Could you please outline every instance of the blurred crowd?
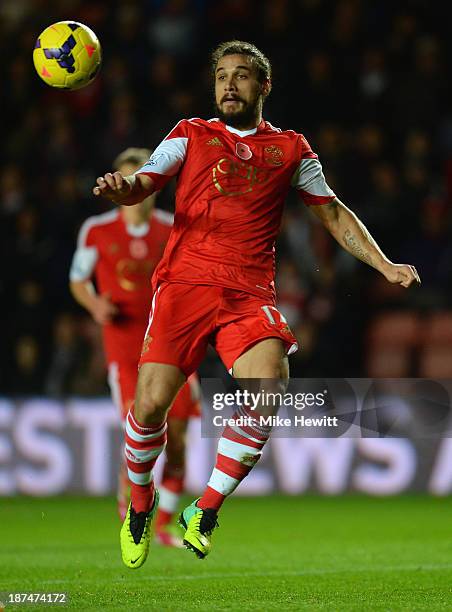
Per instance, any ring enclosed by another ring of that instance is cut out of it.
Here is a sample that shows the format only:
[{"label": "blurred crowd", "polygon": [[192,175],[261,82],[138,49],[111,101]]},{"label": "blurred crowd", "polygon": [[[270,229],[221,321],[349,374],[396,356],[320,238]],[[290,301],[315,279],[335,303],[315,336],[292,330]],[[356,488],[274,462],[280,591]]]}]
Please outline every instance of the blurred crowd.
[{"label": "blurred crowd", "polygon": [[[237,37],[257,44],[272,60],[274,85],[263,116],[277,127],[303,132],[322,161],[327,180],[339,196],[363,220],[390,259],[417,266],[423,286],[407,290],[387,284],[381,276],[340,249],[294,194],[289,197],[278,248],[278,281],[279,305],[303,347],[291,361],[294,376],[358,377],[372,374],[369,333],[373,323],[384,312],[415,313],[419,321],[452,308],[452,106],[450,80],[452,49],[446,3],[349,0],[122,0],[106,2],[99,0],[1,0],[0,29],[3,134],[0,152],[0,296],[3,322],[0,349],[0,393],[61,395],[72,394],[90,395],[106,392],[105,373],[99,331],[88,315],[75,305],[68,291],[68,271],[78,229],[86,217],[109,209],[90,195],[96,176],[109,170],[116,155],[128,146],[155,147],[181,117],[214,117],[208,52],[221,41]],[[37,35],[50,23],[66,18],[88,24],[102,41],[104,60],[100,74],[92,85],[76,92],[59,92],[44,85],[33,70],[32,51]],[[222,374],[222,367],[211,352],[200,370],[204,376]],[[159,196],[158,206],[172,211],[174,189],[172,185]],[[415,359],[403,371],[405,375],[422,375]]]}]

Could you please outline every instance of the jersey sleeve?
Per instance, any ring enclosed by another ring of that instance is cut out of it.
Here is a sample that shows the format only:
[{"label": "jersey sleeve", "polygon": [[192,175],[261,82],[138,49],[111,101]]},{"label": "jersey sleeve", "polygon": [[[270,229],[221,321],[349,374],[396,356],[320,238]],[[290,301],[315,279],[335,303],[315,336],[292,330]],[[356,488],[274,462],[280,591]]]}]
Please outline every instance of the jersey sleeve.
[{"label": "jersey sleeve", "polygon": [[152,178],[156,186],[156,191],[161,190],[169,181],[173,177],[177,175],[186,157],[188,145],[190,123],[186,120],[181,120],[158,146],[154,151],[150,158],[135,174],[144,174]]},{"label": "jersey sleeve", "polygon": [[336,197],[335,194],[326,182],[318,156],[312,150],[306,139],[300,135],[301,141],[301,159],[292,177],[291,185],[296,189],[303,202],[308,205],[317,205],[328,204]]},{"label": "jersey sleeve", "polygon": [[74,253],[70,269],[69,277],[71,282],[83,281],[88,280],[92,277],[99,257],[94,235],[90,220],[86,220],[81,227],[78,236],[77,247]]}]

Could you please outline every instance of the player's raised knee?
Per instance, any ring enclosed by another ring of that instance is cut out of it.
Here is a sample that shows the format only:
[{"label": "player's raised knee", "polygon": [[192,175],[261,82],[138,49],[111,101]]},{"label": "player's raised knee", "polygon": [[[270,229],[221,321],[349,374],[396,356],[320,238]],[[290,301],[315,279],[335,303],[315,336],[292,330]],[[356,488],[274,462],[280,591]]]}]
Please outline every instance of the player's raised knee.
[{"label": "player's raised knee", "polygon": [[178,368],[164,364],[145,364],[140,368],[135,401],[135,415],[139,421],[144,423],[159,420],[164,420],[167,412],[181,386],[185,381],[184,375]]},{"label": "player's raised knee", "polygon": [[158,391],[150,391],[148,395],[137,396],[135,403],[135,408],[134,413],[138,421],[144,424],[147,424],[156,420],[164,420],[167,411],[171,403],[171,402],[166,395]]}]

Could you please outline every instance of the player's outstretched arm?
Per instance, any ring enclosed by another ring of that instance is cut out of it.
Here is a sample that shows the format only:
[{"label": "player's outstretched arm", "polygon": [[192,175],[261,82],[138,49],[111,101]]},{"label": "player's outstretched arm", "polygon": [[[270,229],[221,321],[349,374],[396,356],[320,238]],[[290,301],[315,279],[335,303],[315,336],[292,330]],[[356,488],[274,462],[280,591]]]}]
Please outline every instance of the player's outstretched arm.
[{"label": "player's outstretched arm", "polygon": [[70,287],[71,293],[77,302],[87,310],[98,324],[103,325],[110,323],[118,313],[118,307],[110,301],[109,295],[104,294],[100,295],[96,293],[94,286],[90,280],[84,281],[70,281]]},{"label": "player's outstretched arm", "polygon": [[94,196],[103,196],[118,205],[122,205],[129,206],[140,202],[155,192],[155,185],[152,178],[143,174],[124,176],[118,171],[113,173],[107,173],[103,176],[97,178],[97,185],[93,189]]},{"label": "player's outstretched arm", "polygon": [[420,278],[414,266],[405,264],[396,264],[390,261],[383,253],[360,219],[336,197],[330,204],[316,206],[312,206],[311,209],[342,247],[357,258],[373,267],[383,274],[389,282],[398,284],[407,288],[414,282],[421,283]]}]

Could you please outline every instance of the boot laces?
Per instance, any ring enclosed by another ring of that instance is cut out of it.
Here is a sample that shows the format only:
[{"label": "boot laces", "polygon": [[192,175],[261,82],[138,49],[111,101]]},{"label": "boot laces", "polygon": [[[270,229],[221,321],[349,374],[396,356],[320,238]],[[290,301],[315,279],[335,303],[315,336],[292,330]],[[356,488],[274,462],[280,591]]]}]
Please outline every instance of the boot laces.
[{"label": "boot laces", "polygon": [[135,544],[139,544],[143,537],[145,533],[149,513],[144,511],[137,513],[131,506],[130,515],[130,525],[129,530]]},{"label": "boot laces", "polygon": [[217,514],[216,510],[211,508],[207,508],[202,511],[202,515],[200,516],[199,525],[199,529],[200,533],[210,536],[215,528],[219,526],[217,519]]}]

